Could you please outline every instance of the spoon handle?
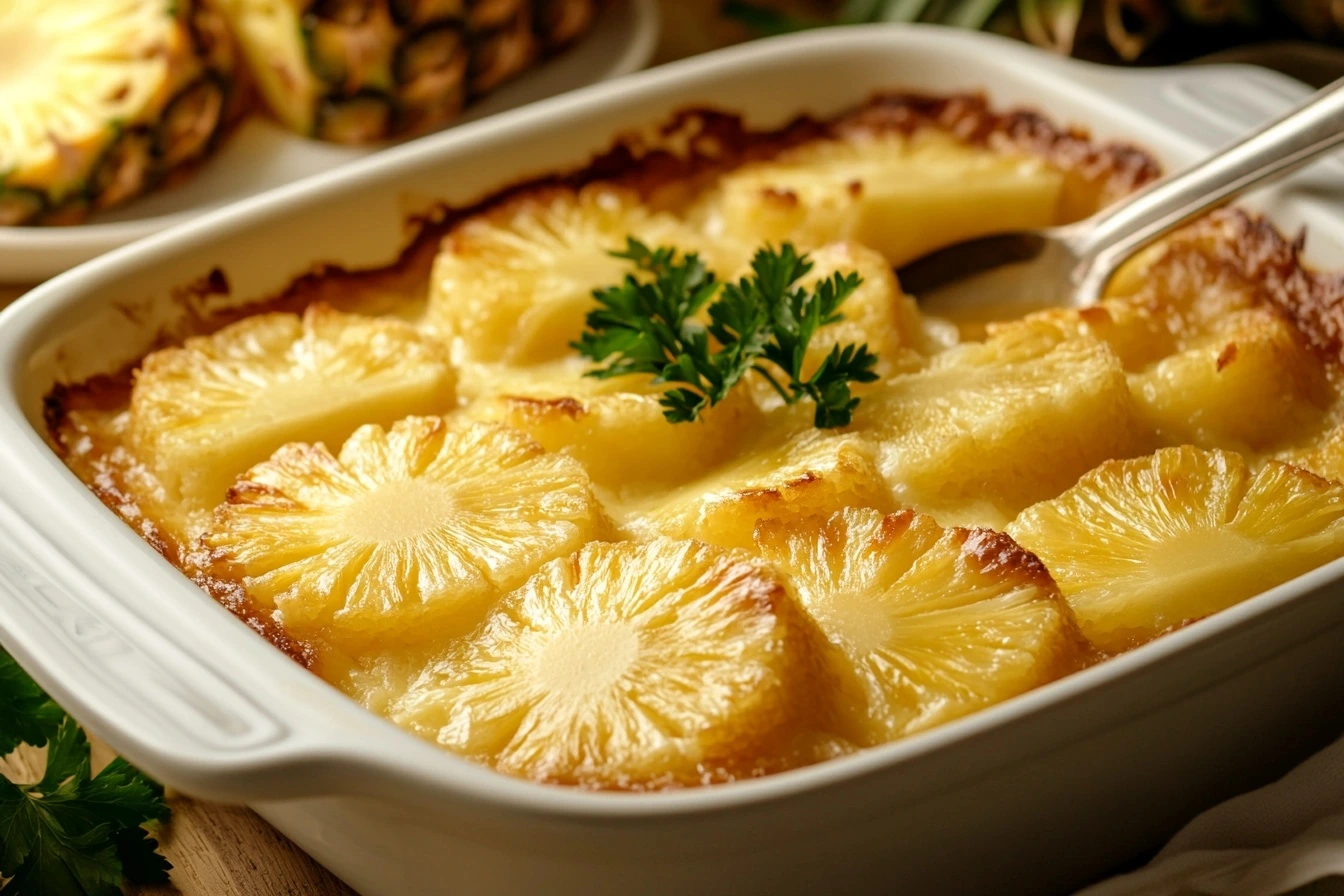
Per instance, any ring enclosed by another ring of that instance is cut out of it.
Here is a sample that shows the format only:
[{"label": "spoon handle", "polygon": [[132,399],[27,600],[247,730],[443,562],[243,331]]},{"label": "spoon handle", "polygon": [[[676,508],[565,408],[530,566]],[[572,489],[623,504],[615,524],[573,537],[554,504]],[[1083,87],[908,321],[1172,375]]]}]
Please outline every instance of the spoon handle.
[{"label": "spoon handle", "polygon": [[1317,91],[1301,105],[1248,136],[1190,168],[1159,181],[1075,227],[1068,227],[1063,238],[1081,262],[1073,272],[1077,302],[1088,305],[1097,298],[1117,265],[1144,245],[1209,210],[1225,203],[1248,190],[1289,174],[1344,141],[1344,78]]}]

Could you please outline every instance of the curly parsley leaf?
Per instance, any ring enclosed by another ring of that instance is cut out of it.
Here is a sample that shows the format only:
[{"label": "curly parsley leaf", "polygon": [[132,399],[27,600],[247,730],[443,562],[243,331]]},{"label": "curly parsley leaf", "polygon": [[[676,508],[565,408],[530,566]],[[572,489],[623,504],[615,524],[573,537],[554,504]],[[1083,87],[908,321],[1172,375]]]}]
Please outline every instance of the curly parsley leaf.
[{"label": "curly parsley leaf", "polygon": [[49,737],[56,732],[65,714],[18,665],[4,650],[0,650],[0,757],[7,755],[23,743],[38,747],[45,745]]},{"label": "curly parsley leaf", "polygon": [[170,864],[157,853],[157,843],[141,825],[169,818],[162,787],[121,759],[115,759],[96,775],[92,775],[89,743],[81,727],[57,709],[56,725],[50,725],[50,711],[31,697],[36,687],[7,655],[0,650],[0,706],[24,706],[27,716],[0,716],[0,734],[9,740],[28,742],[27,735],[40,728],[48,757],[42,779],[33,784],[17,784],[0,775],[0,882],[0,896],[110,896],[121,893],[122,879],[148,883],[165,881]]},{"label": "curly parsley leaf", "polygon": [[[625,249],[612,255],[631,261],[636,269],[621,284],[593,291],[599,307],[586,317],[586,330],[572,346],[583,356],[603,364],[588,375],[602,378],[640,373],[652,375],[655,383],[671,386],[659,400],[670,422],[694,421],[704,409],[720,402],[749,371],[762,376],[788,404],[807,399],[815,404],[814,425],[824,429],[848,424],[859,399],[851,395],[850,383],[875,381],[876,356],[864,345],[836,346],[807,377],[803,372],[808,347],[819,328],[843,319],[838,308],[862,283],[857,273],[835,274],[807,289],[796,284],[812,270],[812,263],[790,244],[760,249],[752,260],[752,274],[734,283],[720,284],[695,253],[680,255],[668,246],[652,249],[630,236]],[[702,309],[707,311],[708,326],[696,318]]]}]

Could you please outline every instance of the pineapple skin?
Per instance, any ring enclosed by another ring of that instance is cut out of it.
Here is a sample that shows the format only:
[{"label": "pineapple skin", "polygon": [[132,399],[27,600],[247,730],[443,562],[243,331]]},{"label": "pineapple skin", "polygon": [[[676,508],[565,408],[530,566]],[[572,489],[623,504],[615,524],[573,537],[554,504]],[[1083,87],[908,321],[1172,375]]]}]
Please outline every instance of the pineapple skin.
[{"label": "pineapple skin", "polygon": [[[163,23],[151,57],[160,63],[156,85],[133,107],[118,108],[96,127],[54,137],[49,131],[42,145],[11,161],[8,170],[0,171],[0,226],[82,223],[92,212],[117,207],[154,189],[179,181],[213,152],[250,106],[251,92],[233,35],[223,24],[214,0],[143,0],[162,7]],[[69,16],[82,10],[65,0],[53,0],[48,14]],[[0,152],[0,168],[8,161]]]},{"label": "pineapple skin", "polygon": [[267,105],[276,118],[297,133],[341,143],[370,143],[432,131],[455,119],[464,106],[533,66],[539,60],[579,39],[591,26],[598,8],[596,0],[355,0],[324,5],[313,0],[219,0],[251,63]]},{"label": "pineapple skin", "polygon": [[483,625],[432,661],[389,708],[393,720],[432,741],[500,771],[533,780],[596,789],[649,790],[729,781],[774,769],[828,717],[829,671],[819,658],[820,634],[796,603],[787,582],[771,568],[747,556],[688,541],[657,539],[649,542],[594,543],[542,567],[524,586],[503,598]]}]

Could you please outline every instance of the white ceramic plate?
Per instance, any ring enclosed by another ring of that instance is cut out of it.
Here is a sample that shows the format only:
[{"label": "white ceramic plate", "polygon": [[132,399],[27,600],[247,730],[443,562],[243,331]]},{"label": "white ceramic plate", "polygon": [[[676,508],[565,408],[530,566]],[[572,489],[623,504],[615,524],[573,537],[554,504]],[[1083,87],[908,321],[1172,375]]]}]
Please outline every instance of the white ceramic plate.
[{"label": "white ceramic plate", "polygon": [[[124,207],[93,215],[88,223],[66,227],[0,227],[0,283],[20,284],[37,283],[109,250],[187,220],[203,212],[330,169],[379,151],[379,147],[346,147],[300,137],[260,115],[244,123],[215,156],[180,187],[151,194]],[[658,0],[627,0],[607,6],[590,32],[573,47],[472,105],[454,126],[635,71],[647,65],[656,47],[659,28]]]}]

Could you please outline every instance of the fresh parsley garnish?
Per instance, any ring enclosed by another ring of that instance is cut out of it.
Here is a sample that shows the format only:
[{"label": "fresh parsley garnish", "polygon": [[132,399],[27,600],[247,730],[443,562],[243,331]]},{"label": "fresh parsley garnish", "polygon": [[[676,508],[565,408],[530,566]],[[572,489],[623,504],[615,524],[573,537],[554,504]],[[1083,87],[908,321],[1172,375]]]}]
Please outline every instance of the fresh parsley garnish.
[{"label": "fresh parsley garnish", "polygon": [[0,757],[6,756],[21,744],[47,748],[46,766],[41,781],[21,785],[0,776],[0,896],[119,896],[124,881],[146,884],[167,882],[170,865],[157,851],[157,843],[142,825],[169,817],[162,787],[118,757],[93,776],[86,734],[24,673],[7,653],[0,649]]},{"label": "fresh parsley garnish", "polygon": [[[807,288],[797,285],[813,265],[790,244],[759,249],[752,260],[752,275],[722,285],[695,253],[681,254],[669,247],[651,248],[630,236],[625,249],[611,254],[631,262],[637,269],[620,284],[593,291],[599,307],[587,315],[585,332],[572,346],[583,356],[605,365],[588,373],[599,379],[637,373],[652,374],[655,383],[671,385],[660,400],[666,418],[673,423],[695,420],[703,410],[723,400],[749,370],[760,376],[790,405],[805,398],[815,403],[814,426],[825,429],[848,424],[859,399],[851,395],[850,384],[875,381],[876,356],[865,345],[838,345],[805,377],[804,362],[810,342],[820,328],[843,319],[838,309],[862,282],[857,273],[837,273]],[[696,318],[702,309],[707,310],[708,325]]]}]

